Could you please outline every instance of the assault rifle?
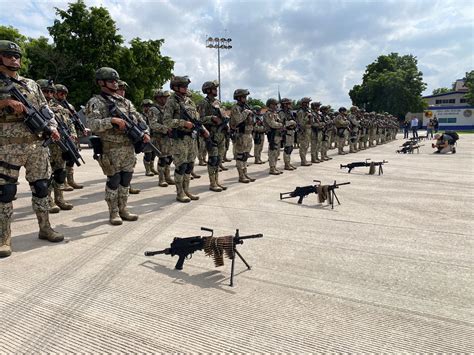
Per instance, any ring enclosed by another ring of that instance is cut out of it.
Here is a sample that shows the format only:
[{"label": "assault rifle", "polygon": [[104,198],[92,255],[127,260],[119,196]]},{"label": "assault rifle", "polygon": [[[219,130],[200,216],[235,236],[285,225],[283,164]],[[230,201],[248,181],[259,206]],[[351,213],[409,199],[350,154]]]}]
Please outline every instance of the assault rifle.
[{"label": "assault rifle", "polygon": [[249,265],[237,250],[236,245],[243,244],[246,239],[262,238],[264,234],[257,234],[244,236],[240,236],[239,229],[236,229],[235,235],[218,237],[213,237],[213,229],[201,227],[201,230],[210,232],[211,236],[196,236],[183,238],[175,237],[169,248],[156,251],[145,251],[144,256],[152,256],[162,254],[174,256],[178,255],[178,260],[174,268],[182,271],[185,259],[190,259],[195,251],[204,250],[207,256],[213,257],[214,263],[216,267],[224,265],[223,255],[232,260],[230,286],[233,286],[235,254],[244,262],[248,269],[252,269]]},{"label": "assault rifle", "polygon": [[42,145],[45,147],[54,142],[60,148],[63,153],[63,159],[65,160],[74,162],[77,166],[81,165],[80,161],[84,162],[84,161],[66,128],[66,130],[61,124],[60,119],[58,119],[58,131],[60,135],[60,139],[57,142],[52,140],[51,135],[53,131],[48,124],[54,116],[48,107],[44,107],[39,110],[29,102],[29,100],[13,85],[15,83],[23,87],[27,88],[22,82],[14,78],[10,78],[3,74],[0,74],[0,80],[4,81],[6,85],[1,91],[10,94],[11,97],[22,103],[26,109],[26,115],[24,122],[27,127],[33,134],[42,135],[46,138]]},{"label": "assault rifle", "polygon": [[193,123],[193,131],[194,135],[198,136],[202,136],[206,139],[206,143],[208,143],[209,139],[209,133],[201,121],[192,117],[189,113],[184,106],[182,102],[179,102],[181,119],[183,119],[192,123]]},{"label": "assault rifle", "polygon": [[356,162],[350,163],[346,165],[340,164],[340,169],[345,168],[349,168],[348,173],[352,173],[350,172],[356,167],[370,167],[369,172],[370,175],[373,175],[375,172],[375,167],[378,166],[379,168],[378,175],[384,174],[383,173],[383,164],[387,163],[389,162],[384,160],[379,162],[370,161],[370,159],[366,159],[365,162]]},{"label": "assault rifle", "polygon": [[221,132],[225,130],[227,132],[230,119],[229,117],[223,115],[221,110],[220,108],[213,105],[210,105],[213,107],[215,115],[221,120],[221,122],[218,126],[218,132]]},{"label": "assault rifle", "polygon": [[300,204],[302,203],[304,198],[310,194],[314,193],[318,195],[319,201],[321,203],[327,200],[330,205],[334,208],[334,197],[340,206],[340,202],[334,190],[340,187],[338,186],[347,185],[351,183],[349,182],[337,184],[335,180],[332,185],[321,185],[321,181],[317,180],[313,180],[313,182],[319,183],[315,185],[311,185],[300,187],[296,187],[294,191],[288,192],[280,193],[280,200],[298,197],[297,203]]},{"label": "assault rifle", "polygon": [[88,136],[90,131],[86,128],[81,119],[84,115],[83,110],[83,106],[79,112],[73,109],[72,105],[66,100],[62,100],[57,102],[61,103],[59,104],[68,110],[70,114],[71,121],[72,121],[75,127],[76,131],[78,131],[84,136]]},{"label": "assault rifle", "polygon": [[141,123],[137,123],[120,109],[114,102],[104,95],[103,96],[109,103],[109,111],[111,115],[116,116],[120,118],[125,121],[126,126],[125,133],[134,146],[135,152],[137,154],[142,152],[151,150],[156,153],[157,157],[161,155],[160,150],[154,145],[150,142],[146,143],[143,142],[143,139],[146,133],[145,132],[147,128],[145,124]]}]

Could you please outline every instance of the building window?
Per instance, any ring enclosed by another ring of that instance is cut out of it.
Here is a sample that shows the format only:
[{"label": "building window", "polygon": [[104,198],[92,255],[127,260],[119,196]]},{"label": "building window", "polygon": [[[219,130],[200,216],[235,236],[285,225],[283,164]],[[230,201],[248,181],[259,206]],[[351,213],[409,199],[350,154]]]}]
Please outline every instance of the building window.
[{"label": "building window", "polygon": [[452,104],[450,103],[454,104],[455,103],[455,99],[449,99],[449,101],[448,103]]},{"label": "building window", "polygon": [[460,103],[466,103],[467,101],[467,99],[465,98],[461,98],[460,101]]},{"label": "building window", "polygon": [[441,102],[442,100],[437,99],[435,102],[435,104],[441,104]]},{"label": "building window", "polygon": [[455,118],[439,118],[438,120],[440,124],[455,124],[457,121],[457,119]]}]

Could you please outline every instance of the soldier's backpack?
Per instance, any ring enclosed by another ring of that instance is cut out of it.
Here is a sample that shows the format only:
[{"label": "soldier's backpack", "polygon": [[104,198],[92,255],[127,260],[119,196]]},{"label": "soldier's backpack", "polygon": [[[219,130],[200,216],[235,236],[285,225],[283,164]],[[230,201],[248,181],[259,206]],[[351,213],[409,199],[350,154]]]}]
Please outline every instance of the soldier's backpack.
[{"label": "soldier's backpack", "polygon": [[448,144],[452,145],[456,143],[456,142],[459,138],[459,136],[457,132],[453,131],[445,131],[444,135],[445,134],[452,138],[450,140],[448,137]]}]

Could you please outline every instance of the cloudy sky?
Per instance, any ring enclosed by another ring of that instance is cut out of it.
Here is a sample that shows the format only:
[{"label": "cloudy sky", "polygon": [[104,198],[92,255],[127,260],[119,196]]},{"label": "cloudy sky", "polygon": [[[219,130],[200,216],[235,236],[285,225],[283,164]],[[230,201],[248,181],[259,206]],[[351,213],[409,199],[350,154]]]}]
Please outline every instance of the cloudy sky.
[{"label": "cloudy sky", "polygon": [[[428,86],[424,94],[429,94],[437,87],[449,87],[454,80],[463,77],[466,71],[474,69],[474,0],[414,1],[386,1],[272,0],[237,1],[225,0],[206,1],[182,0],[141,1],[137,0],[85,0],[89,6],[103,6],[108,9],[126,41],[136,37],[143,39],[166,39],[161,51],[175,60],[175,75],[190,75],[192,89],[200,89],[203,81],[217,79],[217,50],[205,48],[205,41],[208,36],[232,38],[232,49],[221,52],[221,78],[223,100],[231,100],[235,88],[249,88],[252,97],[264,99],[277,96],[278,86],[282,96],[298,99],[305,96],[336,106],[350,105],[349,90],[361,81],[366,67],[380,55],[396,52],[401,55],[412,54],[418,58],[418,65]],[[14,26],[22,33],[30,37],[49,36],[46,27],[51,25],[55,17],[54,7],[67,8],[67,1],[19,0],[8,2],[0,0],[0,24]]]}]

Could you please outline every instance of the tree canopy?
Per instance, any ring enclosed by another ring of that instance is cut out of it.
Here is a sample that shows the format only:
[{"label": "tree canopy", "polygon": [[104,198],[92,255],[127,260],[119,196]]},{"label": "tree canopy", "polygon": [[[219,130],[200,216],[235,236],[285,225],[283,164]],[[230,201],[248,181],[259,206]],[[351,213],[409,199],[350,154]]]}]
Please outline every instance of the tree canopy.
[{"label": "tree canopy", "polygon": [[469,87],[468,88],[468,93],[466,94],[466,98],[469,104],[470,105],[474,106],[474,70],[470,70],[472,71],[466,73],[466,81],[465,86]]},{"label": "tree canopy", "polygon": [[451,92],[452,90],[448,88],[444,87],[442,87],[440,88],[434,89],[432,93],[434,95],[435,95]]},{"label": "tree canopy", "polygon": [[362,79],[362,84],[356,85],[350,90],[349,95],[352,100],[353,104],[363,108],[368,111],[387,112],[400,118],[404,117],[407,112],[417,112],[422,111],[425,105],[421,95],[427,86],[422,80],[422,72],[417,69],[417,59],[412,55],[407,55],[401,56],[397,53],[390,53],[392,54],[379,56],[376,61],[368,65]]}]

